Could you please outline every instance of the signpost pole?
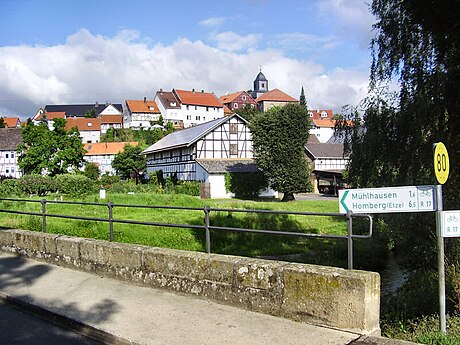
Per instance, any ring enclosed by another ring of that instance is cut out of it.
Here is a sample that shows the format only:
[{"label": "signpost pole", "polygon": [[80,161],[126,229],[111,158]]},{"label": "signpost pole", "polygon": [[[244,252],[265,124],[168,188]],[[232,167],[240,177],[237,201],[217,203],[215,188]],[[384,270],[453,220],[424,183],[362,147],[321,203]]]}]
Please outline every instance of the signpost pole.
[{"label": "signpost pole", "polygon": [[442,189],[442,185],[437,185],[436,192],[437,205],[436,220],[438,252],[438,272],[439,294],[439,320],[440,332],[445,333],[447,332],[446,327],[446,309],[445,280],[445,265],[444,242],[444,238],[442,235],[442,216],[443,206]]}]

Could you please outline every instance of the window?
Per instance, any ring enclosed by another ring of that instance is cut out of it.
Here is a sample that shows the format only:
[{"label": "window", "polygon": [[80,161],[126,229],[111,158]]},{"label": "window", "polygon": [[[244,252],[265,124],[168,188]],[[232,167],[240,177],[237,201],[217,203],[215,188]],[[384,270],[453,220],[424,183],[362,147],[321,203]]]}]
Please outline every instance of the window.
[{"label": "window", "polygon": [[200,116],[196,116],[196,120],[199,121],[201,120],[201,117]]},{"label": "window", "polygon": [[13,167],[11,170],[11,173],[14,173],[15,172]]},{"label": "window", "polygon": [[9,169],[8,168],[5,170],[6,174],[10,173],[9,172]]},{"label": "window", "polygon": [[238,132],[238,127],[236,123],[231,123],[230,126],[229,130],[230,134],[237,134]]},{"label": "window", "polygon": [[313,117],[314,116],[312,112],[308,112],[309,117]]},{"label": "window", "polygon": [[237,155],[238,151],[238,145],[236,144],[230,144],[230,155]]},{"label": "window", "polygon": [[206,107],[206,111],[209,111],[209,107]]},{"label": "window", "polygon": [[187,120],[191,120],[191,115],[187,115]]},{"label": "window", "polygon": [[189,105],[186,105],[186,110],[189,110]]},{"label": "window", "polygon": [[7,152],[5,155],[6,158],[9,158],[9,154]]},{"label": "window", "polygon": [[234,105],[234,109],[237,109],[238,107],[238,103],[235,102]]},{"label": "window", "polygon": [[195,110],[197,110],[197,106],[195,106]]},{"label": "window", "polygon": [[327,112],[323,111],[321,114],[321,117],[325,118],[323,117],[328,117],[328,116]]},{"label": "window", "polygon": [[246,101],[247,98],[246,95],[243,95],[242,98],[243,101]]}]

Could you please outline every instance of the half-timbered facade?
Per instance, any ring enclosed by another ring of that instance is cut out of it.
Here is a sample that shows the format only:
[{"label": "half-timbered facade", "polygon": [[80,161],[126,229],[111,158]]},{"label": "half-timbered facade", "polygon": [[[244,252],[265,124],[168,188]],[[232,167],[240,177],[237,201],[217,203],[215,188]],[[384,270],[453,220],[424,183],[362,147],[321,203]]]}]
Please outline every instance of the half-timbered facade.
[{"label": "half-timbered facade", "polygon": [[18,162],[18,157],[17,146],[23,142],[20,128],[0,128],[0,176],[6,177],[19,178],[22,176],[22,172],[19,167]]},{"label": "half-timbered facade", "polygon": [[162,171],[165,177],[174,175],[180,180],[191,180],[210,183],[211,197],[229,197],[225,191],[224,173],[220,170],[216,179],[215,170],[206,169],[207,164],[203,164],[204,161],[219,162],[221,166],[225,166],[228,172],[235,167],[240,167],[246,165],[254,165],[252,145],[252,137],[246,121],[238,115],[234,115],[227,117],[221,118],[189,128],[174,132],[170,134],[143,151],[147,159],[147,172]]}]

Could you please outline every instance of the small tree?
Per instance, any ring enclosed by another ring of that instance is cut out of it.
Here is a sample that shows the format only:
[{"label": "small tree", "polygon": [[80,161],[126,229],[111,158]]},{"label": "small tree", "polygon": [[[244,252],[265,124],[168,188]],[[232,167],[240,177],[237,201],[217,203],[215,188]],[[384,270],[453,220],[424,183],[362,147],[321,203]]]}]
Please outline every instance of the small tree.
[{"label": "small tree", "polygon": [[307,143],[309,134],[308,117],[308,113],[306,108],[298,104],[289,104],[283,107],[275,107],[264,113],[258,115],[250,122],[250,126],[253,136],[253,145],[255,161],[262,170],[267,178],[269,186],[275,190],[284,193],[282,201],[287,201],[294,200],[294,193],[304,192],[308,190],[309,186],[309,168],[305,156],[305,146]]},{"label": "small tree", "polygon": [[100,173],[99,169],[97,165],[93,163],[88,163],[85,165],[84,174],[84,175],[92,180],[98,180],[100,175]]},{"label": "small tree", "polygon": [[303,86],[302,85],[300,98],[299,102],[300,100],[300,105],[306,108],[307,110],[307,103],[305,95]]},{"label": "small tree", "polygon": [[242,107],[237,110],[236,109],[236,113],[245,119],[245,120],[250,121],[258,114],[260,113],[260,111],[250,104],[246,103],[248,104],[244,104],[243,107]]},{"label": "small tree", "polygon": [[4,121],[3,117],[0,117],[0,128],[5,128],[6,127]]},{"label": "small tree", "polygon": [[146,169],[146,161],[145,156],[141,155],[142,149],[138,146],[132,146],[127,143],[122,151],[115,155],[115,157],[112,163],[112,167],[116,170],[118,175],[125,179],[134,178],[137,184],[139,183]]}]

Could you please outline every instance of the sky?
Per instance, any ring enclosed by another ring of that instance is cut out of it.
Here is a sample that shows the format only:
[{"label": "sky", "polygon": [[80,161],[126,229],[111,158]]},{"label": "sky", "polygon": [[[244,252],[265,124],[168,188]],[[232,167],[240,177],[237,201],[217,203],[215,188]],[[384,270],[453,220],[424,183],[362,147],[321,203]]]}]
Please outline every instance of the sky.
[{"label": "sky", "polygon": [[192,89],[214,92],[217,97],[238,91],[252,89],[254,80],[261,69],[269,82],[269,89],[277,88],[298,99],[303,86],[309,107],[313,109],[332,109],[338,113],[344,105],[357,106],[367,93],[371,60],[370,43],[373,36],[372,25],[375,20],[364,0],[254,0],[210,1],[116,0],[0,0],[0,116],[20,116],[22,120],[31,117],[45,104],[122,103],[128,99],[153,99],[157,90]]}]

